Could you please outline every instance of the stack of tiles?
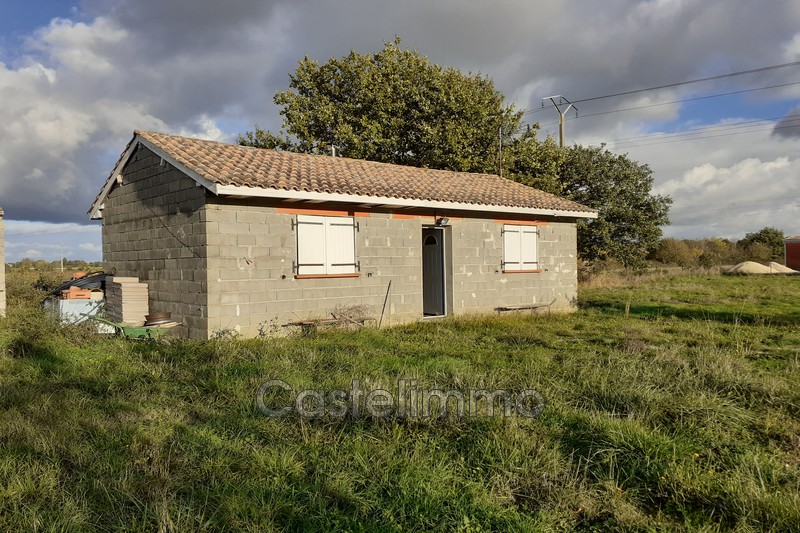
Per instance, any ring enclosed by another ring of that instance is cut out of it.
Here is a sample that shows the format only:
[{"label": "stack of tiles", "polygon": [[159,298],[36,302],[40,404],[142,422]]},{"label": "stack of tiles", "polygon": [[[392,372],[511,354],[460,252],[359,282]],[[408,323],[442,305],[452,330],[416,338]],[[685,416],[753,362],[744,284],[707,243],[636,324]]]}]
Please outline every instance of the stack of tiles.
[{"label": "stack of tiles", "polygon": [[110,320],[120,323],[133,324],[142,323],[149,312],[148,299],[148,287],[146,283],[141,283],[138,278],[130,277],[115,277],[107,277],[105,292],[106,302],[105,306],[107,314]]}]

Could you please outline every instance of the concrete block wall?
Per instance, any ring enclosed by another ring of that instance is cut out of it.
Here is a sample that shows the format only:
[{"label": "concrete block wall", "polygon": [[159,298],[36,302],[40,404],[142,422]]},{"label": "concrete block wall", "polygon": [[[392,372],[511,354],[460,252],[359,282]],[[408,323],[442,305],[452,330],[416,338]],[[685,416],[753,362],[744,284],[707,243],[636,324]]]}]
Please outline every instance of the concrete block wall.
[{"label": "concrete block wall", "polygon": [[569,311],[575,308],[577,301],[577,235],[575,223],[549,222],[539,226],[538,250],[539,268],[543,272],[503,272],[503,222],[495,219],[465,218],[451,221],[453,264],[453,314],[492,312],[495,307],[555,302],[552,307],[552,311]]},{"label": "concrete block wall", "polygon": [[193,180],[174,168],[144,146],[140,146],[129,161],[123,173],[122,184],[114,187],[106,199],[102,217],[103,256],[106,270],[115,269],[118,276],[133,276],[148,284],[149,294],[149,307],[152,312],[172,312],[172,319],[185,324],[175,333],[196,338],[206,338],[208,328],[205,212],[206,190]]},{"label": "concrete block wall", "polygon": [[356,218],[359,228],[356,234],[356,260],[360,262],[360,277],[296,279],[293,267],[297,257],[296,230],[293,224],[296,214],[283,212],[275,207],[235,204],[211,199],[206,209],[208,253],[208,321],[210,334],[220,331],[235,331],[246,336],[285,331],[282,324],[303,319],[328,318],[337,307],[362,306],[369,308],[370,316],[380,317],[390,279],[392,284],[383,321],[384,326],[420,319],[422,306],[421,273],[421,220],[416,218],[394,218],[388,213],[359,213]]},{"label": "concrete block wall", "polygon": [[0,317],[5,316],[6,308],[6,294],[5,275],[4,240],[4,224],[3,219],[4,213],[2,209],[0,209]]},{"label": "concrete block wall", "polygon": [[[208,266],[208,332],[234,331],[247,336],[283,331],[281,324],[304,319],[327,318],[339,306],[363,305],[371,309],[373,316],[380,316],[389,281],[392,285],[382,324],[396,324],[420,320],[422,316],[422,227],[434,223],[434,216],[407,216],[373,211],[356,214],[356,259],[360,264],[360,277],[296,279],[293,267],[296,260],[296,231],[292,223],[301,207],[293,211],[265,205],[250,205],[210,197],[206,210]],[[577,297],[576,224],[552,221],[540,226],[539,253],[541,273],[503,273],[501,264],[503,257],[502,222],[489,218],[452,218],[446,232],[449,242],[448,307],[451,314],[490,313],[498,306],[554,302],[553,311],[574,309]]]}]

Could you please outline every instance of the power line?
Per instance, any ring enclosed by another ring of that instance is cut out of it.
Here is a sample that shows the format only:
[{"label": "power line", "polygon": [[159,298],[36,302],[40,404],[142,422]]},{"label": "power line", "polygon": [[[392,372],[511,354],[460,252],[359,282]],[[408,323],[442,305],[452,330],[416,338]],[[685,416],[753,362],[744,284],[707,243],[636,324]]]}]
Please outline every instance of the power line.
[{"label": "power line", "polygon": [[767,128],[753,129],[745,131],[726,133],[711,135],[706,135],[661,141],[629,144],[621,143],[625,146],[614,145],[614,149],[625,149],[637,147],[658,145],[663,144],[668,144],[696,140],[702,140],[710,138],[722,137],[767,131],[771,131],[788,129],[800,127],[800,124],[796,125],[784,126],[776,126]]},{"label": "power line", "polygon": [[[742,210],[747,210],[771,206],[774,211],[782,211],[800,206],[797,202],[784,197],[778,198],[749,201],[737,201],[720,204],[713,207],[703,206],[703,215],[716,213],[729,212],[733,209]],[[681,211],[689,211],[692,215],[696,210],[696,206],[690,205],[684,205]],[[688,219],[689,223],[695,220],[700,220],[700,215]],[[777,205],[782,199],[784,202]],[[738,214],[731,216],[741,216]]]},{"label": "power line", "polygon": [[58,233],[51,230],[41,230],[39,231],[31,232],[9,233],[5,234],[5,237],[26,236],[29,235],[35,235],[47,233]]},{"label": "power line", "polygon": [[784,119],[791,119],[794,117],[800,117],[800,113],[781,116],[743,121],[711,126],[700,127],[689,130],[666,132],[659,132],[635,136],[613,139],[604,142],[614,143],[627,141],[646,138],[672,136],[689,135],[699,133],[730,129],[738,129],[743,126],[750,127],[756,124]]},{"label": "power line", "polygon": [[800,84],[800,81],[769,86],[728,92],[701,96],[666,102],[656,103],[637,106],[615,110],[586,114],[575,117],[570,117],[566,120],[573,120],[590,117],[642,109],[687,102],[746,93],[770,89],[779,88]]},{"label": "power line", "polygon": [[[719,75],[672,83],[646,88],[632,90],[575,100],[574,104],[621,96],[625,96],[645,92],[669,88],[738,76],[800,65],[800,61],[774,65]],[[787,86],[796,84],[800,82],[776,85],[761,88],[742,91],[740,92],[747,92]],[[543,110],[542,108],[526,109],[522,114],[530,114],[539,112]],[[725,96],[731,94],[739,94],[738,90],[737,92],[725,93],[698,98],[709,98],[719,96]],[[682,100],[670,103],[677,103],[684,102]],[[667,105],[666,104],[651,104],[654,105]],[[684,101],[691,101],[692,99],[688,99]]]},{"label": "power line", "polygon": [[[740,133],[764,131],[768,129],[785,129],[800,126],[800,124],[793,124],[767,128],[762,128],[754,130],[752,128],[766,123],[780,121],[795,122],[800,121],[800,113],[781,116],[764,118],[696,128],[690,130],[666,132],[659,132],[600,141],[591,141],[586,144],[593,145],[603,143],[618,146],[632,144],[639,146],[635,141],[640,140],[659,140],[655,144],[660,144],[662,140],[669,138],[684,137],[691,137],[683,140],[690,140],[711,137],[711,133],[730,130],[747,130]],[[541,127],[557,124],[550,123]]]},{"label": "power line", "polygon": [[[725,130],[744,130],[739,133],[765,131],[771,129],[785,129],[798,126],[798,124],[787,124],[780,126],[771,125],[769,128],[752,129],[759,124],[753,123],[751,124],[736,127],[726,128],[722,127],[708,131],[697,131],[693,130],[685,132],[674,132],[670,134],[654,134],[651,136],[641,136],[641,140],[656,140],[655,137],[662,141],[668,135],[674,135],[671,139],[678,138],[685,138],[688,140],[708,137]],[[624,141],[614,142],[615,145],[636,143],[635,139]],[[797,122],[798,119],[792,119],[787,122]]]},{"label": "power line", "polygon": [[59,231],[55,229],[41,230],[34,231],[28,232],[6,233],[4,237],[10,237],[23,236],[36,235],[50,233],[55,233],[60,234],[67,233],[76,232],[76,230],[72,228],[64,228]]},{"label": "power line", "polygon": [[[800,114],[792,114],[779,117],[773,117],[712,126],[703,127],[685,131],[667,132],[662,132],[601,141],[588,142],[587,145],[610,144],[615,149],[625,149],[644,146],[649,146],[703,139],[768,131],[782,130],[800,127],[799,123],[793,123],[800,121]],[[775,121],[788,119],[789,124],[778,126],[774,126]],[[773,121],[771,127],[752,129],[755,127]],[[744,130],[731,132],[728,130]],[[718,133],[723,131],[727,133]],[[635,142],[639,140],[644,142]],[[553,125],[557,123],[549,123]]]},{"label": "power line", "polygon": [[580,103],[621,96],[625,96],[650,91],[676,87],[685,85],[710,81],[743,75],[796,66],[800,65],[800,60],[793,62],[768,66],[752,69],[690,80],[672,83],[646,88],[626,91],[576,100],[574,103]]}]

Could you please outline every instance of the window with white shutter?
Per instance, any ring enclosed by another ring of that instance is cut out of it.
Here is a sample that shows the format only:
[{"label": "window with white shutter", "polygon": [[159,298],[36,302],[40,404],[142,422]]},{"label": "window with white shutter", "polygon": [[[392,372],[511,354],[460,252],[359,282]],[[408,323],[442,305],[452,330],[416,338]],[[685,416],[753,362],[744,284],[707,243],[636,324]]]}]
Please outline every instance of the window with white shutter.
[{"label": "window with white shutter", "polygon": [[503,271],[530,271],[539,269],[538,256],[538,226],[520,225],[504,225],[503,230],[504,255],[503,266]]},{"label": "window with white shutter", "polygon": [[355,225],[353,217],[297,215],[297,275],[339,275],[356,273],[355,246]]}]

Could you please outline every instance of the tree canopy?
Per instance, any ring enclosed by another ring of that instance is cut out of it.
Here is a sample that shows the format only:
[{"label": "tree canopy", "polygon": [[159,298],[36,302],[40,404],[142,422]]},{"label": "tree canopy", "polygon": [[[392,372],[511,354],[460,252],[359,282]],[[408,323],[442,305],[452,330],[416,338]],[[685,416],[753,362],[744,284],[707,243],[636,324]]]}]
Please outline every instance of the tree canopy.
[{"label": "tree canopy", "polygon": [[653,182],[651,168],[600,147],[558,147],[553,139],[537,140],[538,125],[522,130],[522,112],[505,102],[505,96],[495,88],[492,80],[479,74],[465,74],[456,69],[432,64],[426,56],[400,47],[400,38],[386,43],[380,52],[365,55],[352,51],[343,58],[334,57],[322,64],[305,56],[291,76],[288,90],[276,92],[274,102],[282,108],[283,130],[277,134],[257,127],[239,136],[239,144],[309,153],[328,153],[332,144],[342,156],[406,165],[469,172],[498,173],[502,167],[503,176],[600,210],[599,219],[579,223],[579,255],[586,260],[613,258],[628,266],[640,266],[661,237],[660,226],[668,223],[669,198],[650,194]]},{"label": "tree canopy", "polygon": [[258,128],[239,137],[240,144],[316,153],[329,152],[331,144],[346,157],[415,166],[473,172],[498,172],[498,136],[501,129],[508,134],[519,126],[522,114],[504,103],[504,96],[496,90],[491,79],[480,75],[464,74],[456,69],[432,64],[426,56],[400,47],[400,39],[385,44],[382,51],[372,54],[360,54],[354,51],[342,58],[333,58],[321,64],[307,57],[300,61],[296,70],[290,77],[289,90],[277,92],[273,101],[281,107],[285,131],[278,135]]},{"label": "tree canopy", "polygon": [[563,194],[568,198],[598,210],[600,215],[595,220],[579,222],[578,245],[583,259],[590,260],[613,258],[627,266],[638,267],[643,266],[648,253],[657,246],[662,233],[661,226],[669,223],[668,212],[672,201],[668,197],[651,194],[653,182],[652,171],[649,166],[632,160],[625,155],[614,154],[602,147],[573,146],[567,150],[559,172]]},{"label": "tree canopy", "polygon": [[756,232],[747,233],[744,238],[738,241],[737,245],[745,249],[749,249],[754,256],[763,261],[767,261],[774,260],[778,261],[783,259],[784,253],[784,232],[778,228],[772,227],[765,227]]}]

